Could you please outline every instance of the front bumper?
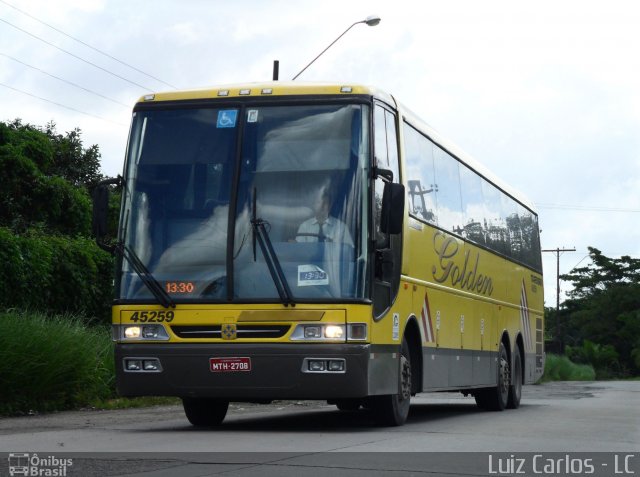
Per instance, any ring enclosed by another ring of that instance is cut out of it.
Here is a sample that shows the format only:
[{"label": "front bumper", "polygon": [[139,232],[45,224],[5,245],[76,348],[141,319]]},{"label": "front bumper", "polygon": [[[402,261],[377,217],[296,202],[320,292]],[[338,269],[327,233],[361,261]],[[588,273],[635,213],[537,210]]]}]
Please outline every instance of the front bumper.
[{"label": "front bumper", "polygon": [[[371,394],[370,372],[372,374],[370,345],[362,344],[245,344],[239,345],[162,343],[125,344],[117,343],[115,351],[117,391],[123,396],[143,396],[213,397],[236,401],[287,399],[333,399],[360,398]],[[211,372],[209,359],[222,357],[251,358],[251,370],[247,372]],[[344,372],[303,372],[304,359],[344,359],[345,367]],[[129,372],[124,369],[125,358],[158,358],[162,367],[162,372]],[[386,378],[394,379],[386,373]]]}]

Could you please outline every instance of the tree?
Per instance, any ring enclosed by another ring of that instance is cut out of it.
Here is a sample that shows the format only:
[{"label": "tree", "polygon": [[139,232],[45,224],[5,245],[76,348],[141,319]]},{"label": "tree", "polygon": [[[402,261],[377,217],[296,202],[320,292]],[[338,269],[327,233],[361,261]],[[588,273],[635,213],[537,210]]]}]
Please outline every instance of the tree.
[{"label": "tree", "polygon": [[78,127],[71,131],[67,132],[64,136],[56,132],[56,126],[54,122],[50,122],[46,126],[44,131],[51,141],[53,148],[53,162],[47,173],[59,176],[64,178],[76,186],[84,186],[91,188],[104,178],[100,171],[100,153],[97,145],[93,145],[86,149],[83,148],[83,143],[81,137],[81,131]]},{"label": "tree", "polygon": [[631,285],[640,283],[640,259],[634,259],[629,256],[623,256],[618,259],[612,259],[605,256],[597,248],[589,247],[588,249],[592,264],[585,267],[573,269],[570,273],[561,276],[561,279],[573,282],[575,289],[568,294],[571,299],[589,298],[603,292],[616,285]]},{"label": "tree", "polygon": [[35,226],[63,234],[88,236],[90,232],[91,209],[88,188],[101,180],[98,145],[83,150],[80,130],[76,129],[63,136],[55,133],[55,125],[49,123],[45,131],[16,119],[10,124],[0,123],[0,175],[2,182],[0,193],[0,226],[8,227],[18,233]]},{"label": "tree", "polygon": [[[565,341],[574,347],[586,347],[590,350],[606,350],[609,357],[614,355],[608,351],[613,351],[618,354],[620,374],[640,373],[640,259],[634,259],[628,256],[617,258],[606,257],[598,249],[590,247],[589,252],[592,263],[585,267],[575,269],[560,278],[572,283],[574,288],[569,294],[569,298],[563,304],[561,321],[565,324],[564,331]],[[585,349],[583,356],[596,356]],[[606,366],[610,372],[612,367],[610,361]],[[600,363],[591,363],[595,367]]]},{"label": "tree", "polygon": [[[44,130],[17,120],[10,123],[0,123],[0,261],[0,308],[21,308],[57,313],[71,312],[84,314],[87,318],[102,317],[105,321],[109,320],[109,304],[112,297],[111,275],[113,259],[91,240],[91,204],[89,189],[101,179],[98,145],[83,148],[80,129],[76,129],[63,135],[57,134],[53,123],[49,123]],[[113,216],[117,215],[118,203],[112,203]]]}]

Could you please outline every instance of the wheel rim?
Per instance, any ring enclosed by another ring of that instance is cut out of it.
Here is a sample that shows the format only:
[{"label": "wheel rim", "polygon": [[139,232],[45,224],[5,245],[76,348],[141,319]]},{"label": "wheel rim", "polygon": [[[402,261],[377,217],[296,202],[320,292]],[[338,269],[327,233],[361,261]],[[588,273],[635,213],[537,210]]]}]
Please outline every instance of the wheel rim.
[{"label": "wheel rim", "polygon": [[401,400],[409,399],[411,394],[411,368],[409,360],[403,355],[401,355],[401,394],[400,396]]},{"label": "wheel rim", "polygon": [[506,402],[506,399],[508,396],[510,381],[510,373],[509,364],[507,360],[504,356],[501,356],[500,361],[500,375],[499,390]]}]

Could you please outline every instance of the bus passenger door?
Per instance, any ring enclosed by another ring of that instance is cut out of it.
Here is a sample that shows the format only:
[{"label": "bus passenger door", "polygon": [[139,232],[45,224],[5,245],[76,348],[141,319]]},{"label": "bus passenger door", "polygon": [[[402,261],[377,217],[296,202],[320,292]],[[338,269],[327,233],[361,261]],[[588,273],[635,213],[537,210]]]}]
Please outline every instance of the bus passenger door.
[{"label": "bus passenger door", "polygon": [[[373,212],[374,224],[373,236],[375,244],[373,300],[374,308],[374,319],[380,319],[391,306],[397,295],[400,282],[402,242],[402,233],[385,233],[383,221],[389,218],[382,217],[382,207],[385,188],[389,190],[388,184],[401,185],[400,181],[396,114],[377,103],[374,112],[374,165],[377,171],[374,184]],[[401,210],[395,209],[390,211],[391,214],[401,215],[400,220],[404,214],[404,199],[403,197]]]}]

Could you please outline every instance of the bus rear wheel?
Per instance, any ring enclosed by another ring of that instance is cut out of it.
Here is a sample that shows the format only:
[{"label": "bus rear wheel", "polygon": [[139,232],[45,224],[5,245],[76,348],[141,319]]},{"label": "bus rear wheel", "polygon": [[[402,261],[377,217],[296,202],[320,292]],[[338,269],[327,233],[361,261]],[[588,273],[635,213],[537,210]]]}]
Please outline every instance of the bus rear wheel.
[{"label": "bus rear wheel", "polygon": [[400,392],[398,394],[379,396],[374,397],[371,404],[371,409],[378,424],[385,426],[399,426],[405,423],[408,416],[410,406],[411,390],[411,361],[409,347],[407,340],[403,337],[400,359],[399,384],[398,382]]},{"label": "bus rear wheel", "polygon": [[513,358],[513,373],[511,383],[509,390],[509,396],[507,406],[510,409],[517,409],[520,405],[523,381],[523,369],[520,350],[519,346],[516,346]]},{"label": "bus rear wheel", "polygon": [[511,380],[510,375],[510,369],[507,351],[503,343],[500,343],[497,367],[497,380],[496,387],[487,388],[478,390],[474,395],[477,405],[481,408],[493,411],[502,411],[507,407],[509,396],[510,384]]},{"label": "bus rear wheel", "polygon": [[184,410],[187,418],[192,425],[199,427],[214,427],[220,425],[224,419],[228,410],[229,402],[227,401],[211,398],[199,398],[185,397],[182,398]]}]

